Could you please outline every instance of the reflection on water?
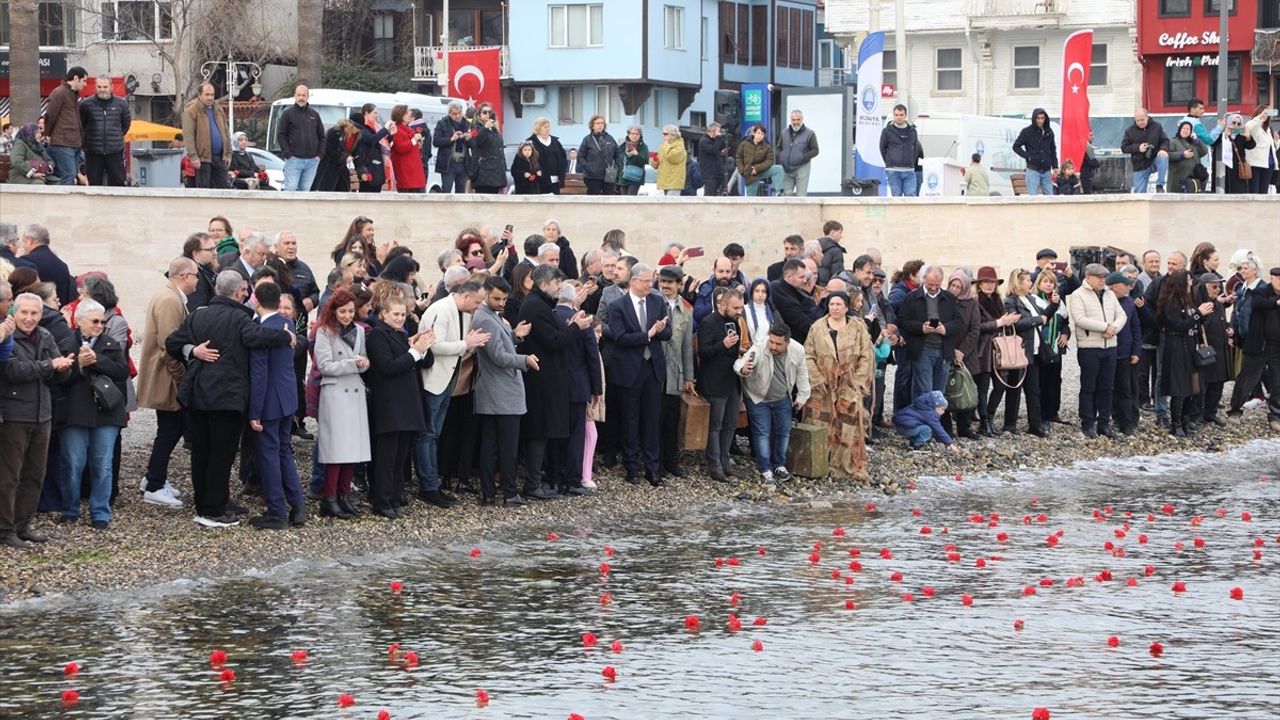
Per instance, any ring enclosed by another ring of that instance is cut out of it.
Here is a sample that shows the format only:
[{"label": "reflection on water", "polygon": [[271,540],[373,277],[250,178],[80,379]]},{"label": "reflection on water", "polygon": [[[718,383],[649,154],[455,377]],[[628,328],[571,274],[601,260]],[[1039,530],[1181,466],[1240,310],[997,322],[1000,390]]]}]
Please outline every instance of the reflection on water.
[{"label": "reflection on water", "polygon": [[[519,539],[489,540],[343,564],[295,566],[261,576],[105,596],[30,602],[0,610],[0,717],[373,718],[385,707],[393,718],[563,718],[574,711],[588,718],[730,717],[741,718],[1030,717],[1033,707],[1049,707],[1056,717],[1169,718],[1275,718],[1280,707],[1280,477],[1280,442],[1260,442],[1226,455],[1102,463],[1011,483],[997,478],[921,479],[917,495],[829,509],[728,505],[693,508],[678,517],[637,518],[626,526],[538,527]],[[236,680],[223,684],[208,655],[225,648]],[[420,657],[415,670],[388,659],[392,642]],[[64,709],[59,694],[67,688],[80,692],[79,704]],[[973,521],[973,514],[999,514],[999,527]],[[596,648],[583,648],[581,634],[590,631],[600,638]],[[701,632],[684,630],[690,613],[701,617]],[[740,632],[725,628],[730,612],[743,619]],[[487,709],[475,706],[477,688],[491,696]],[[355,707],[338,709],[340,693],[354,695]],[[83,668],[74,678],[62,675],[68,660]],[[716,557],[740,559],[740,566],[715,567]],[[808,561],[814,542],[823,543],[818,563]],[[606,664],[617,668],[616,682],[601,677]],[[296,648],[309,651],[305,664],[290,659]],[[1152,641],[1166,648],[1159,659],[1147,652]],[[1125,551],[1123,558],[1103,549],[1108,540]],[[1245,592],[1244,602],[1229,599],[1236,585]],[[1132,528],[1118,538],[1129,511]],[[1045,540],[1061,529],[1056,548]],[[1094,579],[1109,568],[1112,581]]]}]

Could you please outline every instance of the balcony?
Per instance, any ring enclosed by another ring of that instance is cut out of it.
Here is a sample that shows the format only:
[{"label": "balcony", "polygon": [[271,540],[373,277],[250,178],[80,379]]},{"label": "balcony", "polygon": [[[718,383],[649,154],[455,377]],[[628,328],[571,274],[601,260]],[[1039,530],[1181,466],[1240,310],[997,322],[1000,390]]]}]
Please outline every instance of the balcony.
[{"label": "balcony", "polygon": [[[414,46],[414,66],[413,81],[424,82],[438,83],[438,64],[442,55],[443,46]],[[482,50],[496,48],[500,50],[500,78],[506,80],[511,78],[510,67],[510,55],[509,46],[505,45],[499,46],[465,46],[455,45],[448,48],[449,52]]]},{"label": "balcony", "polygon": [[826,68],[819,68],[818,72],[817,87],[828,87],[848,85],[854,85],[856,81],[856,74],[854,70],[846,68],[832,67]]},{"label": "balcony", "polygon": [[986,29],[1005,30],[1031,28],[1046,28],[1057,27],[1064,21],[1069,0],[965,0],[964,6],[965,12],[973,29]]},{"label": "balcony", "polygon": [[[1255,33],[1255,44],[1253,48],[1251,61],[1255,67],[1266,66],[1271,69],[1280,64],[1280,29],[1257,29]],[[1276,104],[1273,99],[1272,105]]]}]

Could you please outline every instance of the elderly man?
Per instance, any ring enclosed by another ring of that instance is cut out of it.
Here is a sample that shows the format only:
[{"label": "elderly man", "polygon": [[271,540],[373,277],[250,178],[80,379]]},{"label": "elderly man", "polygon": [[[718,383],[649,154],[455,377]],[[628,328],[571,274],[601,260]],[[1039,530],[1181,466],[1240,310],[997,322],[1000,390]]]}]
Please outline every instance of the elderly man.
[{"label": "elderly man", "polygon": [[666,364],[663,343],[672,337],[666,301],[651,292],[654,280],[653,270],[645,263],[637,263],[632,269],[629,292],[609,305],[609,334],[615,346],[611,363],[606,368],[611,384],[623,389],[624,422],[622,432],[628,483],[638,484],[642,460],[646,478],[654,486],[662,486],[658,435]]},{"label": "elderly man", "polygon": [[467,159],[470,152],[470,127],[463,114],[465,109],[462,102],[455,100],[448,104],[446,116],[438,121],[432,133],[432,145],[437,148],[436,159],[436,170],[441,179],[442,193],[462,193],[466,192],[467,176]]},{"label": "elderly man", "polygon": [[84,135],[85,162],[86,172],[90,185],[125,186],[126,180],[123,153],[126,135],[131,127],[132,116],[127,100],[112,94],[111,78],[107,76],[98,76],[95,82],[95,96],[80,101],[79,112]]},{"label": "elderly man", "polygon": [[227,128],[226,113],[215,102],[215,87],[210,83],[202,83],[198,97],[187,104],[181,114],[182,129],[188,157],[196,171],[196,188],[230,188],[228,164],[232,149]]},{"label": "elderly man", "polygon": [[0,260],[6,260],[15,267],[28,267],[36,270],[35,265],[28,260],[17,256],[21,249],[21,235],[16,224],[10,223],[0,223]]},{"label": "elderly man", "polygon": [[1084,268],[1084,284],[1068,296],[1066,301],[1076,343],[1080,374],[1079,413],[1083,435],[1087,438],[1112,437],[1111,420],[1118,340],[1117,336],[1127,323],[1128,318],[1115,293],[1107,287],[1107,267],[1092,262]]},{"label": "elderly man", "polygon": [[[154,294],[146,310],[137,388],[138,406],[155,409],[157,428],[146,471],[141,482],[144,502],[170,508],[182,508],[178,493],[168,481],[168,470],[171,456],[185,429],[185,412],[178,400],[178,384],[184,372],[183,364],[168,355],[165,349],[165,340],[182,326],[188,315],[186,296],[193,292],[199,280],[199,270],[195,262],[184,256],[170,261],[167,284]],[[205,236],[205,242],[213,243]]]},{"label": "elderly man", "polygon": [[933,391],[945,391],[948,372],[955,354],[955,349],[965,330],[965,321],[959,310],[955,297],[942,287],[943,271],[940,266],[932,265],[922,269],[923,284],[905,297],[898,314],[898,328],[906,341],[906,356],[911,366],[912,387],[911,396],[916,398]]},{"label": "elderly man", "polygon": [[[275,253],[281,260],[289,271],[293,287],[297,289],[301,298],[302,307],[295,309],[296,332],[305,337],[308,330],[310,313],[318,307],[319,299],[319,288],[312,270],[299,256],[297,236],[291,231],[286,230],[275,234]],[[298,354],[294,367],[298,397],[304,397],[306,376],[307,354]],[[303,439],[312,440],[315,436],[306,430],[305,421],[305,403],[300,401],[295,420],[293,430],[294,435]]]},{"label": "elderly man", "polygon": [[1132,163],[1132,178],[1131,185],[1134,193],[1147,193],[1149,184],[1151,171],[1153,164],[1158,174],[1156,192],[1163,193],[1168,172],[1170,141],[1163,128],[1159,123],[1151,121],[1146,110],[1139,107],[1134,116],[1134,124],[1125,130],[1120,149],[1130,155]]},{"label": "elderly man", "polygon": [[659,290],[667,306],[671,337],[662,343],[666,364],[666,373],[661,404],[661,418],[659,440],[661,465],[663,472],[678,478],[685,478],[686,474],[679,464],[680,450],[678,430],[681,407],[681,393],[694,391],[695,373],[691,314],[678,293],[684,273],[678,265],[671,265],[659,269]]},{"label": "elderly man", "polygon": [[66,263],[50,249],[50,234],[47,228],[40,224],[30,224],[23,231],[18,245],[22,258],[34,266],[41,281],[53,283],[61,306],[74,301],[78,295],[73,277]]},{"label": "elderly man", "polygon": [[[594,327],[578,330],[578,339],[570,342],[564,356],[569,378],[567,397],[570,413],[570,425],[568,439],[553,441],[549,464],[552,469],[553,489],[558,488],[559,494],[574,495],[591,495],[598,486],[588,477],[584,477],[584,454],[586,439],[586,419],[589,402],[598,401],[604,392],[599,349]],[[561,287],[553,313],[562,322],[569,324],[578,313],[578,290],[565,282]]]},{"label": "elderly man", "polygon": [[13,318],[6,318],[0,334],[12,333],[12,357],[4,364],[0,389],[4,396],[3,420],[0,424],[0,544],[16,548],[30,548],[29,544],[46,542],[47,538],[30,531],[30,525],[35,515],[45,474],[52,423],[52,401],[48,385],[62,382],[69,374],[74,362],[74,355],[61,356],[52,335],[39,324],[45,306],[36,294],[23,293],[13,301]]},{"label": "elderly man", "polygon": [[192,444],[191,463],[197,524],[210,529],[234,526],[248,510],[231,502],[229,485],[231,465],[235,461],[249,400],[248,349],[277,347],[293,344],[293,332],[264,327],[253,320],[253,313],[244,303],[248,293],[246,280],[235,270],[224,270],[216,278],[214,298],[208,306],[190,314],[179,329],[165,339],[165,350],[173,359],[187,363],[193,358],[200,361],[188,367],[179,386],[178,399],[185,409]]},{"label": "elderly man", "polygon": [[295,87],[294,98],[295,102],[280,114],[277,130],[277,139],[281,156],[285,161],[283,191],[310,191],[318,168],[320,156],[325,144],[325,127],[317,111],[309,106],[309,87],[300,84]]},{"label": "elderly man", "polygon": [[541,244],[538,248],[535,264],[542,265],[548,265],[560,269],[560,249],[556,244],[549,242]]},{"label": "elderly man", "polygon": [[223,256],[220,261],[220,270],[233,270],[240,274],[247,282],[251,282],[255,274],[264,267],[270,256],[270,245],[265,235],[260,232],[254,231],[246,234],[241,244],[241,251]]}]

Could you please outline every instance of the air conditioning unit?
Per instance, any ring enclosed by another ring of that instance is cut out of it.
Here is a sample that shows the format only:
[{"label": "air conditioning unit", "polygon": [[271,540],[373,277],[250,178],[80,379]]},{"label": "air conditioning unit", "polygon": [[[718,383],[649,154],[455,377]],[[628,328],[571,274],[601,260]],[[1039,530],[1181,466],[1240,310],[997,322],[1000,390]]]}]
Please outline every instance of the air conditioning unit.
[{"label": "air conditioning unit", "polygon": [[546,104],[546,92],[544,87],[526,87],[521,89],[521,105],[541,106]]}]

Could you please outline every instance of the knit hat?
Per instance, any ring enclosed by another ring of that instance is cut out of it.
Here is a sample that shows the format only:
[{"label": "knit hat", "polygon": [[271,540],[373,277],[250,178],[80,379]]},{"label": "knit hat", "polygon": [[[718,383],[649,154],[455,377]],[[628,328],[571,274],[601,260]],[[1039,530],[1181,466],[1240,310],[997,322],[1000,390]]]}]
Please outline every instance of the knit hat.
[{"label": "knit hat", "polygon": [[932,401],[934,408],[943,408],[948,406],[948,402],[943,392],[935,390],[929,393],[929,396]]}]

